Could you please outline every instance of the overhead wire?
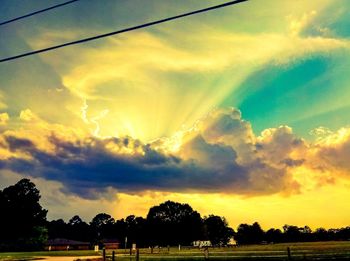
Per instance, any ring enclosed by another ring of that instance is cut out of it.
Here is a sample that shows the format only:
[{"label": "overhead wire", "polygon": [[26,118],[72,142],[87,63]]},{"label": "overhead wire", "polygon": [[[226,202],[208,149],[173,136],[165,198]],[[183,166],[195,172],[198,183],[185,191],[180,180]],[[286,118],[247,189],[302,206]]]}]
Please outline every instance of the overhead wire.
[{"label": "overhead wire", "polygon": [[0,63],[21,58],[24,57],[50,51],[56,49],[62,48],[67,46],[79,44],[95,40],[102,38],[127,32],[135,30],[152,26],[158,24],[163,23],[185,17],[197,14],[202,13],[221,8],[248,1],[249,0],[234,0],[221,4],[193,11],[166,18],[146,23],[115,31],[86,38],[53,46],[45,48],[32,51],[17,55],[1,59],[0,58]]},{"label": "overhead wire", "polygon": [[47,11],[73,3],[78,1],[80,0],[71,0],[69,1],[55,5],[39,10],[23,15],[18,17],[14,18],[1,22],[0,21],[0,26],[14,22],[28,17],[33,16],[37,14],[42,13]]}]

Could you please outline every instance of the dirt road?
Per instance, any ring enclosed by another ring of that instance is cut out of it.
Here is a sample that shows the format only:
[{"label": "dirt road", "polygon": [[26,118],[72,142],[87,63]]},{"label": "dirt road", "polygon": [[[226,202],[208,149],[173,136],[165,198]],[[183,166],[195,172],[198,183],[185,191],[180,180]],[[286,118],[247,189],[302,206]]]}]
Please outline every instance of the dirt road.
[{"label": "dirt road", "polygon": [[88,256],[84,257],[80,256],[72,257],[62,257],[59,256],[55,257],[43,257],[37,260],[58,261],[72,261],[80,259],[81,260],[85,260],[96,261],[103,260],[99,257],[95,256]]}]

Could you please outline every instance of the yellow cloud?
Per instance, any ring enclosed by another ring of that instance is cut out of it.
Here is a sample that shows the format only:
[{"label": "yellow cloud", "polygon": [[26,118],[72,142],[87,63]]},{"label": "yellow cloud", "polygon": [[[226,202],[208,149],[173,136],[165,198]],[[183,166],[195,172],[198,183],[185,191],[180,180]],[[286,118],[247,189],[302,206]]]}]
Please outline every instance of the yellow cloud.
[{"label": "yellow cloud", "polygon": [[29,109],[25,109],[20,112],[20,119],[26,122],[37,122],[41,119]]},{"label": "yellow cloud", "polygon": [[6,125],[9,119],[9,115],[6,113],[0,113],[0,126],[2,125]]},{"label": "yellow cloud", "polygon": [[[64,84],[79,96],[86,98],[92,98],[112,99],[106,95],[97,94],[102,85],[112,80],[129,81],[135,90],[146,91],[154,89],[158,79],[153,79],[154,71],[158,73],[171,72],[206,72],[221,71],[228,67],[238,68],[243,65],[248,66],[251,70],[269,61],[286,62],[292,58],[315,52],[322,52],[337,48],[349,47],[349,42],[337,39],[316,37],[312,38],[291,37],[283,34],[252,34],[222,32],[210,29],[204,34],[198,33],[193,35],[188,32],[177,32],[178,37],[186,39],[182,41],[185,46],[177,46],[149,33],[134,33],[114,39],[109,39],[99,49],[89,48],[84,48],[76,60],[79,64],[68,73],[63,76]],[[186,47],[190,43],[200,47],[196,49]]]},{"label": "yellow cloud", "polygon": [[[81,139],[83,140],[91,136],[89,132],[86,128],[78,128],[74,126],[68,126],[54,123],[50,123],[42,119],[36,114],[29,109],[26,109],[21,111],[18,118],[13,117],[8,121],[7,128],[1,134],[1,138],[12,136],[17,138],[30,140],[37,148],[46,152],[54,153],[54,148],[50,142],[48,138],[53,136],[66,141],[70,141],[74,142]],[[22,155],[18,155],[18,152],[14,153],[6,153],[9,155],[19,157]]]}]

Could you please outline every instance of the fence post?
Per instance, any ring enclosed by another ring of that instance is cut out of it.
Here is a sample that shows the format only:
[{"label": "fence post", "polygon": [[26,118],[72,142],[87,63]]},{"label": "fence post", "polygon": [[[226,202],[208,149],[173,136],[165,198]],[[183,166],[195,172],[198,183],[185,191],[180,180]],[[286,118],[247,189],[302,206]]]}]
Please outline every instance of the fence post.
[{"label": "fence post", "polygon": [[288,260],[293,260],[291,258],[291,254],[290,247],[287,247],[287,250]]},{"label": "fence post", "polygon": [[113,249],[112,254],[112,261],[115,261],[115,251]]},{"label": "fence post", "polygon": [[208,260],[209,258],[209,251],[208,247],[205,247],[204,250],[204,256],[205,260]]},{"label": "fence post", "polygon": [[106,261],[106,251],[104,247],[103,250],[103,261]]},{"label": "fence post", "polygon": [[136,261],[139,261],[139,248],[137,248],[136,251],[136,256],[135,257]]}]

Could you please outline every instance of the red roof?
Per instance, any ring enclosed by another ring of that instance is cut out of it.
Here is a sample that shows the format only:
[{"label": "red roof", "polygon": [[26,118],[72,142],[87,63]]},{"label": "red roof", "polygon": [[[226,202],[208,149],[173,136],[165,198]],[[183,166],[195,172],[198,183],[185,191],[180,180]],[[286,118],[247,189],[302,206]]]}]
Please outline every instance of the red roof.
[{"label": "red roof", "polygon": [[76,246],[79,245],[90,245],[90,243],[89,242],[85,242],[72,240],[61,238],[57,238],[53,239],[49,239],[46,244],[47,245],[55,246],[66,245]]}]

